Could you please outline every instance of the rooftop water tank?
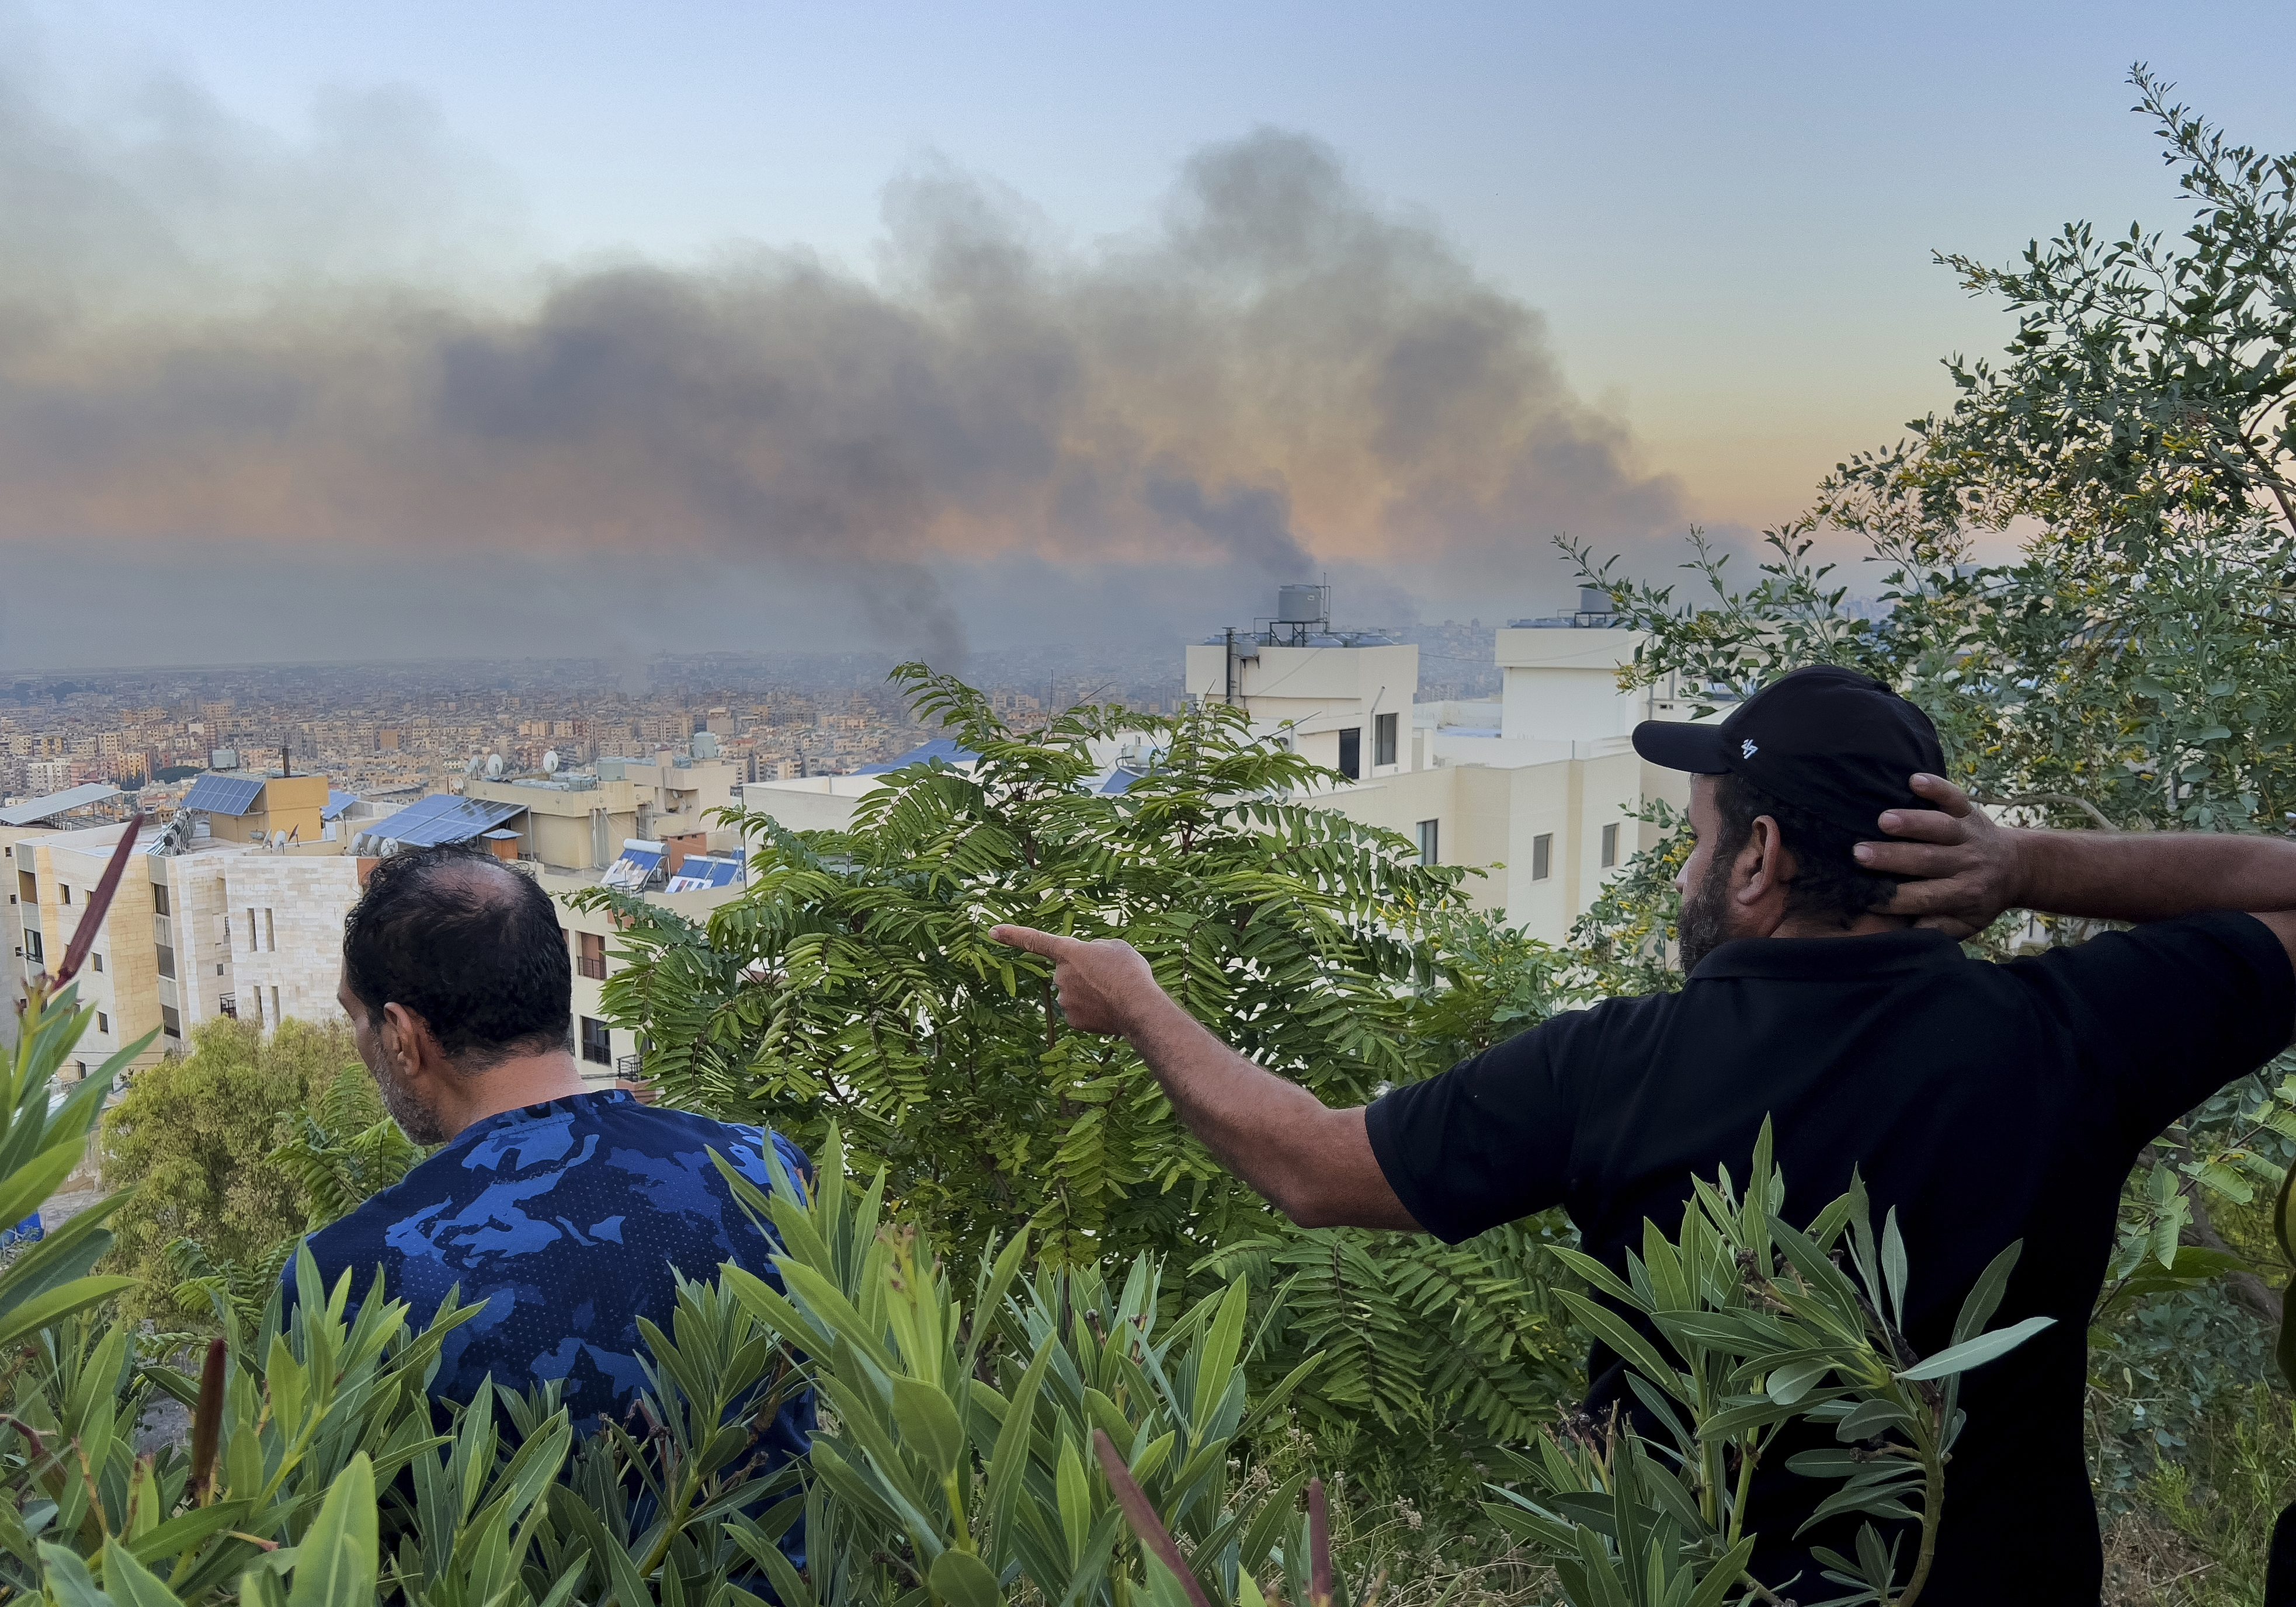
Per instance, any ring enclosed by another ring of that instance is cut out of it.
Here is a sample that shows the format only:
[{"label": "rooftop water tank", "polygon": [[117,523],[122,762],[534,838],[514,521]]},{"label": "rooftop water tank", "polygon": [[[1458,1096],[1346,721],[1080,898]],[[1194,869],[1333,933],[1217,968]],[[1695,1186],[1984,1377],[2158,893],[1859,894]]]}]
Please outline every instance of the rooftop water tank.
[{"label": "rooftop water tank", "polygon": [[1609,613],[1613,611],[1613,602],[1606,590],[1598,587],[1580,586],[1578,594],[1578,611],[1583,613]]},{"label": "rooftop water tank", "polygon": [[1321,621],[1324,617],[1323,600],[1324,587],[1313,585],[1286,585],[1279,587],[1276,622],[1280,624],[1303,624]]}]

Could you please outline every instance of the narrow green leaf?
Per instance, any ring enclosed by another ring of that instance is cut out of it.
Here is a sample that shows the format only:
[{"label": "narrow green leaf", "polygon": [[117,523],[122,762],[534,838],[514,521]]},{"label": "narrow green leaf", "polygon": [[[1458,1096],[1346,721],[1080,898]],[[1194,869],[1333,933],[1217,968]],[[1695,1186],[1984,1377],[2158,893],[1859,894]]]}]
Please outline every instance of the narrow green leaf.
[{"label": "narrow green leaf", "polygon": [[321,1509],[302,1540],[288,1597],[289,1607],[365,1607],[374,1600],[379,1566],[377,1516],[373,1468],[366,1454],[357,1453],[330,1486]]},{"label": "narrow green leaf", "polygon": [[105,1590],[117,1607],[182,1607],[182,1603],[163,1581],[112,1537],[106,1536],[102,1547]]},{"label": "narrow green leaf", "polygon": [[1895,1375],[1906,1382],[1934,1379],[1965,1372],[2003,1355],[2056,1321],[2052,1316],[2033,1316],[2006,1329],[1994,1331],[1949,1348]]},{"label": "narrow green leaf", "polygon": [[911,1378],[894,1379],[892,1409],[904,1444],[919,1455],[939,1479],[946,1480],[955,1472],[965,1453],[965,1435],[955,1406],[939,1386]]},{"label": "narrow green leaf", "polygon": [[1558,1291],[1557,1297],[1581,1323],[1654,1383],[1689,1405],[1693,1398],[1679,1373],[1665,1364],[1652,1346],[1616,1314],[1574,1291]]},{"label": "narrow green leaf", "polygon": [[1993,1259],[1974,1283],[1957,1316],[1951,1341],[1956,1346],[1980,1332],[1997,1308],[2010,1276],[2021,1254],[2022,1239],[2013,1242]]},{"label": "narrow green leaf", "polygon": [[1892,1206],[1887,1213],[1881,1249],[1882,1270],[1890,1305],[1892,1324],[1902,1332],[1908,1272],[1906,1253],[1898,1222],[1896,1207]]}]

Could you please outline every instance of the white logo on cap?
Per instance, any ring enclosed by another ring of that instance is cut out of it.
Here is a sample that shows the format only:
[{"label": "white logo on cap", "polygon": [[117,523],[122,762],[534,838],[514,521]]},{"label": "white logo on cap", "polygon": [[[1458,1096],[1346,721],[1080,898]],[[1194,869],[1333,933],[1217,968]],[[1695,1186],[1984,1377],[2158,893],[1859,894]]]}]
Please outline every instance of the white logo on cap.
[{"label": "white logo on cap", "polygon": [[1745,740],[1742,744],[1742,758],[1751,759],[1759,750],[1756,743],[1751,740]]}]

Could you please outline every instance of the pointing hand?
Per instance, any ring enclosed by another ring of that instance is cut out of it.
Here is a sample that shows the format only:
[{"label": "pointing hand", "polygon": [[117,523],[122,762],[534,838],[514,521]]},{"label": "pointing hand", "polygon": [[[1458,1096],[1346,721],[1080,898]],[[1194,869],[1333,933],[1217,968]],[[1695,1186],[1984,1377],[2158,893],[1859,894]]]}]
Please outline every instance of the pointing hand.
[{"label": "pointing hand", "polygon": [[994,928],[989,935],[996,941],[1032,952],[1055,962],[1054,982],[1063,1014],[1070,1027],[1083,1032],[1121,1035],[1130,1031],[1144,1005],[1164,997],[1146,961],[1130,945],[1118,939],[1084,940],[1005,923]]}]

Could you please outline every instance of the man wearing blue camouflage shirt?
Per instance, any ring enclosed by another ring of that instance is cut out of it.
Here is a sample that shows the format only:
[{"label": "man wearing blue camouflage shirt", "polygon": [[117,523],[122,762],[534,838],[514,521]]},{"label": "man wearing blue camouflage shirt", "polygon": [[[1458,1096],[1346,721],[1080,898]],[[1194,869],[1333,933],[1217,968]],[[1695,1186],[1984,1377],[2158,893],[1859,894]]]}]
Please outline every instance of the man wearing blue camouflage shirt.
[{"label": "man wearing blue camouflage shirt", "polygon": [[[761,1187],[771,1187],[768,1153],[796,1180],[810,1174],[803,1154],[775,1133],[645,1105],[624,1091],[586,1091],[571,1053],[569,947],[546,893],[491,857],[451,846],[384,858],[347,920],[340,1001],[354,1024],[357,1048],[392,1117],[415,1143],[446,1146],[348,1217],[312,1234],[308,1243],[328,1287],[348,1268],[359,1299],[380,1267],[389,1293],[426,1321],[451,1286],[483,1313],[447,1337],[433,1396],[467,1403],[484,1377],[513,1392],[556,1379],[578,1432],[627,1412],[643,1384],[639,1317],[673,1332],[675,1275],[709,1280],[727,1260],[779,1283],[767,1259],[780,1246],[742,1209],[709,1158],[713,1149]],[[810,1392],[784,1406],[764,1436],[774,1460],[804,1453],[815,1422]]]}]

